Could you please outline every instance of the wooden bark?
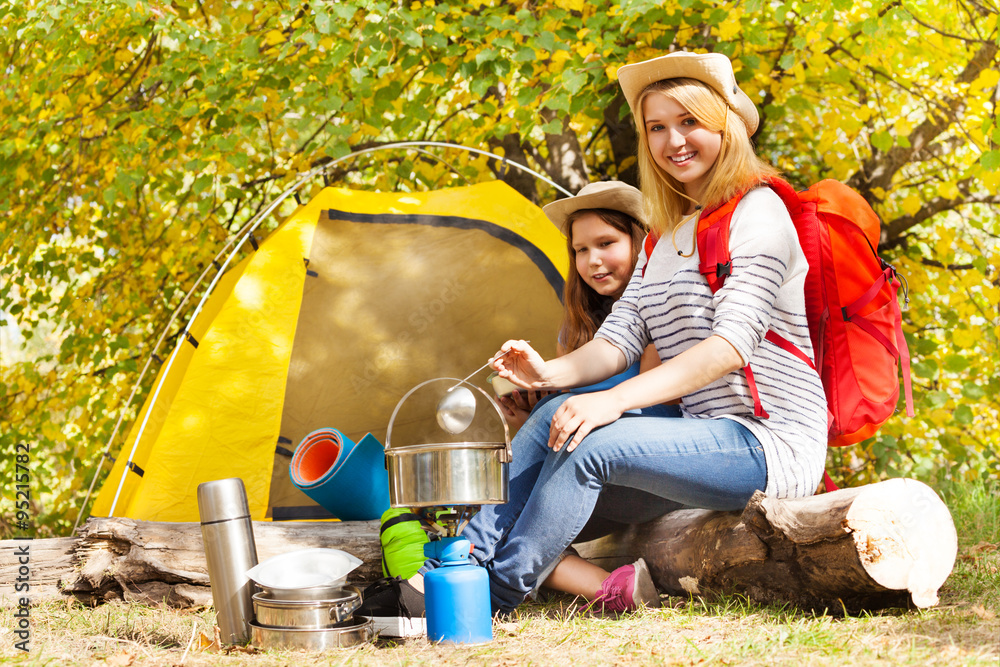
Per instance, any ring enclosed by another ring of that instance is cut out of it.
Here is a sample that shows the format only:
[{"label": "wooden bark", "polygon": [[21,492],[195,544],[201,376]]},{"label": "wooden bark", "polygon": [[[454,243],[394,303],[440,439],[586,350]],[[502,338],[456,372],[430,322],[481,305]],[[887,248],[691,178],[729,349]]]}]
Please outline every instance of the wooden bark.
[{"label": "wooden bark", "polygon": [[[118,518],[91,518],[78,532],[78,537],[53,540],[11,540],[0,542],[0,581],[13,581],[17,571],[16,559],[10,557],[18,547],[29,544],[32,563],[30,598],[34,601],[56,598],[68,594],[90,604],[116,598],[182,607],[213,604],[199,523],[177,523],[149,522]],[[377,521],[365,522],[253,522],[254,536],[259,562],[291,550],[317,547],[336,548],[352,554],[364,561],[350,576],[351,581],[368,582],[381,576]]]},{"label": "wooden bark", "polygon": [[[742,593],[755,601],[789,603],[800,607],[857,610],[909,605],[927,607],[937,603],[937,591],[951,571],[957,554],[957,538],[950,514],[933,490],[917,481],[899,479],[797,500],[775,500],[757,494],[742,512],[684,510],[577,547],[581,554],[608,569],[644,557],[661,591],[672,594]],[[15,582],[18,568],[15,549],[30,544],[32,601],[70,595],[92,604],[115,597],[181,607],[212,604],[199,523],[148,523],[127,519],[92,518],[83,526],[77,538],[0,541],[0,582]],[[381,576],[377,522],[254,522],[254,531],[259,561],[299,548],[322,547],[342,549],[365,561],[350,577],[353,582],[366,583]],[[2,594],[9,597],[13,590],[6,586]]]},{"label": "wooden bark", "polygon": [[686,509],[580,546],[580,554],[609,568],[644,557],[660,590],[669,594],[741,593],[756,601],[788,603],[801,607],[856,610],[913,605],[924,608],[938,603],[937,592],[951,571],[957,555],[957,536],[949,510],[929,487],[913,480],[896,480],[794,500],[776,500],[757,493],[742,512],[716,512]]}]

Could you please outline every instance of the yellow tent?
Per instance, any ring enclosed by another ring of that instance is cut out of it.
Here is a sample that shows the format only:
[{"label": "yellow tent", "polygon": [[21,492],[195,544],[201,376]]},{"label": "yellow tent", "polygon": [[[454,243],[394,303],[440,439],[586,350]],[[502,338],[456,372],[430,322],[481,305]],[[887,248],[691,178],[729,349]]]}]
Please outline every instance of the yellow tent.
[{"label": "yellow tent", "polygon": [[[552,356],[562,309],[560,299],[568,263],[564,238],[537,207],[500,181],[420,194],[386,194],[327,187],[278,227],[250,256],[223,276],[161,372],[94,504],[92,514],[158,521],[199,521],[195,489],[202,482],[234,476],[244,479],[253,520],[319,518],[329,515],[290,483],[288,467],[296,445],[312,430],[332,426],[356,441],[371,431],[383,444],[392,409],[409,388],[434,377],[463,377],[479,366],[508,338],[527,338],[545,356]],[[435,419],[431,413],[427,423],[406,423],[400,439],[416,435]],[[473,379],[485,388],[485,372]]]}]

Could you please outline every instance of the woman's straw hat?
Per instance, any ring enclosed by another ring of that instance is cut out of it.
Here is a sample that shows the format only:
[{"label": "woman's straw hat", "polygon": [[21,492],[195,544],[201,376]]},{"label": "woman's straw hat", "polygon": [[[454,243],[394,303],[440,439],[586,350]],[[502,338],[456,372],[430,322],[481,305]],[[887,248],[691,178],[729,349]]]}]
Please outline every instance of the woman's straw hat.
[{"label": "woman's straw hat", "polygon": [[641,93],[646,87],[657,81],[676,78],[690,78],[703,82],[720,94],[730,107],[745,123],[748,135],[752,135],[757,129],[759,120],[757,109],[750,99],[737,84],[730,59],[723,54],[715,53],[698,54],[686,52],[676,52],[619,68],[617,74],[619,82],[633,115],[637,115],[636,104]]},{"label": "woman's straw hat", "polygon": [[566,235],[569,231],[566,226],[568,217],[577,211],[585,209],[609,209],[621,212],[631,216],[645,226],[642,195],[638,189],[625,183],[617,181],[610,181],[586,184],[575,196],[561,199],[544,206],[543,211],[552,222]]}]

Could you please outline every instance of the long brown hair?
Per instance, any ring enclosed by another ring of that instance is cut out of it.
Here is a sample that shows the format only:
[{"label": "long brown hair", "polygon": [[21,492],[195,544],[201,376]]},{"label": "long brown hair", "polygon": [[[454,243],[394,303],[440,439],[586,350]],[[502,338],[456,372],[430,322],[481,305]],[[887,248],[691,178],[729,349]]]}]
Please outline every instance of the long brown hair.
[{"label": "long brown hair", "polygon": [[566,225],[567,233],[567,245],[571,266],[564,290],[564,315],[560,330],[559,340],[564,351],[569,353],[590,341],[609,313],[617,298],[599,294],[585,282],[576,268],[575,253],[573,245],[573,222],[587,213],[594,213],[604,222],[619,231],[630,236],[632,248],[631,259],[633,269],[641,250],[646,233],[645,225],[627,214],[614,209],[579,209],[568,216]]},{"label": "long brown hair", "polygon": [[671,231],[680,221],[693,200],[684,193],[684,186],[656,164],[648,145],[643,109],[644,100],[651,95],[664,95],[678,102],[709,130],[721,133],[722,139],[719,155],[709,171],[701,201],[695,202],[705,210],[720,205],[737,194],[760,184],[779,172],[756,156],[748,136],[746,126],[740,117],[730,110],[724,99],[707,85],[695,79],[678,78],[654,82],[645,88],[636,102],[635,120],[638,137],[638,157],[640,178],[647,220],[651,229],[661,236]]}]

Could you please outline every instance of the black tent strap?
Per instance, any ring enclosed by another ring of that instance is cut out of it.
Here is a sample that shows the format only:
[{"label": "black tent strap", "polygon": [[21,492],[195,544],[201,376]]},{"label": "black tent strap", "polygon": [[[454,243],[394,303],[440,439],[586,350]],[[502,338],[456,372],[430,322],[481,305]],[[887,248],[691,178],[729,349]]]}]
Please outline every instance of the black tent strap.
[{"label": "black tent strap", "polygon": [[196,349],[198,348],[199,344],[198,340],[194,338],[192,334],[188,332],[185,336],[186,340],[190,342]]},{"label": "black tent strap", "polygon": [[275,453],[282,456],[291,458],[294,454],[294,452],[278,444],[275,449]]},{"label": "black tent strap", "polygon": [[279,435],[277,443],[281,444],[292,444],[292,440],[284,436]]},{"label": "black tent strap", "polygon": [[254,251],[257,251],[259,249],[259,245],[257,240],[252,232],[248,235],[248,239],[250,242],[252,246]]},{"label": "black tent strap", "polygon": [[141,478],[144,474],[144,470],[132,461],[127,462],[127,468],[136,474]]},{"label": "black tent strap", "polygon": [[488,221],[457,216],[448,216],[417,214],[363,214],[332,209],[326,209],[322,212],[331,220],[340,220],[348,222],[383,224],[416,224],[437,227],[449,227],[470,230],[481,230],[502,241],[521,250],[540,270],[561,301],[563,295],[564,279],[555,266],[541,250],[526,239],[512,231]]},{"label": "black tent strap", "polygon": [[312,520],[327,519],[335,518],[335,516],[321,506],[302,506],[274,507],[272,510],[272,521]]},{"label": "black tent strap", "polygon": [[315,271],[308,268],[310,263],[310,258],[303,258],[304,264],[306,268],[306,272],[307,276],[314,277],[318,277],[319,274]]}]

